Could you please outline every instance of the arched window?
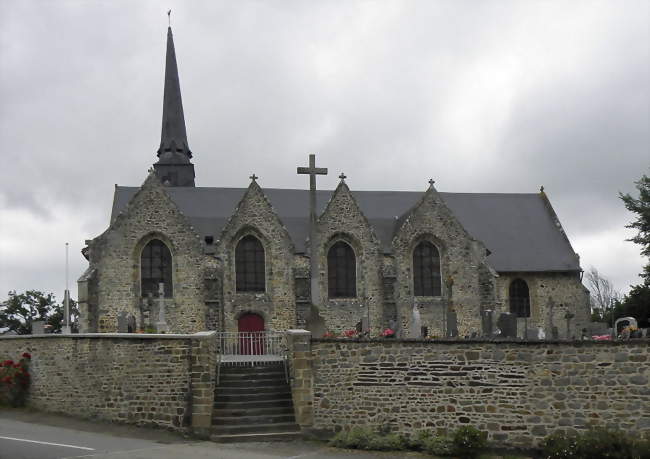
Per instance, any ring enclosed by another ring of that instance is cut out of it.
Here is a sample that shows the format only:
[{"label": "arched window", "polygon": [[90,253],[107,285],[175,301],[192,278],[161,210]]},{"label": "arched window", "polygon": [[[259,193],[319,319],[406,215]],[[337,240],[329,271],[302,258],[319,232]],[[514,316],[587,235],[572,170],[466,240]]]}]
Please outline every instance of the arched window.
[{"label": "arched window", "polygon": [[510,285],[509,290],[510,308],[510,312],[518,317],[530,317],[530,302],[529,289],[527,283],[521,279],[515,279]]},{"label": "arched window", "polygon": [[414,291],[415,296],[441,296],[441,283],[440,256],[437,247],[428,241],[421,241],[415,248],[413,254],[413,269]]},{"label": "arched window", "polygon": [[169,299],[173,296],[172,273],[172,257],[169,249],[161,240],[155,239],[151,239],[144,248],[141,254],[140,264],[141,280],[141,292],[143,297],[147,297],[150,292],[154,297],[158,297],[159,283],[164,283],[164,296]]},{"label": "arched window", "polygon": [[346,243],[342,241],[338,241],[329,249],[327,257],[328,265],[328,296],[331,298],[351,298],[356,297],[356,258],[353,249]]},{"label": "arched window", "polygon": [[240,240],[237,245],[235,251],[236,281],[236,290],[239,292],[265,292],[265,254],[264,249],[260,241],[255,237],[251,235],[247,235]]}]

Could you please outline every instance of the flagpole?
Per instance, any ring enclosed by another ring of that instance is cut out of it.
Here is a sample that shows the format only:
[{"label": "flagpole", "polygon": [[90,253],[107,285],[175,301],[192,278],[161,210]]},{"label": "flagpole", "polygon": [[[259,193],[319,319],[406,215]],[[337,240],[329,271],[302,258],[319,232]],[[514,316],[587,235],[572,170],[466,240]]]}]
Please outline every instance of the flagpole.
[{"label": "flagpole", "polygon": [[62,331],[63,334],[71,334],[70,323],[69,295],[69,278],[68,273],[69,269],[69,243],[66,242],[65,245],[65,281],[64,304],[64,313]]}]

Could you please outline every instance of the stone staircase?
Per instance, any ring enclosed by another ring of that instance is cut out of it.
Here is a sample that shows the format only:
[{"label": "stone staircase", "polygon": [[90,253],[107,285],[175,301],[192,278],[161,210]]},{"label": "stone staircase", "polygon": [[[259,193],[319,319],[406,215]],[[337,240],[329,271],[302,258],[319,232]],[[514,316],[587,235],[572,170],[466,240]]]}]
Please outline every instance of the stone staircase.
[{"label": "stone staircase", "polygon": [[220,372],[220,380],[215,392],[211,440],[219,442],[283,441],[301,438],[300,428],[295,421],[290,385],[286,382],[283,364],[257,364],[253,366],[222,366]]}]

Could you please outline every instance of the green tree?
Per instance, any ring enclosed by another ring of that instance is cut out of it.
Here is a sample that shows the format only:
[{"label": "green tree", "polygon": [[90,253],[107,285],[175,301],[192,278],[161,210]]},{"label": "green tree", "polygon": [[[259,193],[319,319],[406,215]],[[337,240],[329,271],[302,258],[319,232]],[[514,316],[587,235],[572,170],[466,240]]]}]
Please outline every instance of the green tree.
[{"label": "green tree", "polygon": [[[19,334],[30,334],[32,331],[32,325],[33,321],[42,320],[50,327],[51,332],[56,333],[61,331],[63,316],[63,305],[56,303],[55,296],[51,293],[46,294],[40,291],[34,290],[29,290],[19,294],[14,291],[8,292],[8,299],[0,304],[0,328],[7,328]],[[70,308],[72,312],[72,320],[75,321],[78,316],[78,311],[76,307],[76,303],[71,299],[70,304]]]},{"label": "green tree", "polygon": [[[626,227],[639,231],[630,241],[641,245],[641,254],[650,258],[650,178],[644,174],[640,180],[634,183],[640,195],[636,198],[629,193],[620,195],[627,209],[637,215],[636,219]],[[632,290],[615,307],[613,311],[614,318],[629,316],[635,317],[641,327],[650,327],[650,259],[639,276],[645,280],[641,285],[632,286]]]},{"label": "green tree", "polygon": [[[639,192],[639,196],[637,199],[628,193],[624,194],[620,193],[620,197],[629,211],[637,214],[637,219],[625,227],[638,230],[638,234],[629,240],[642,246],[641,254],[650,258],[650,178],[644,174],[641,179],[635,183],[636,187]],[[644,284],[650,287],[650,262],[644,266],[644,272],[640,275],[645,280]]]}]

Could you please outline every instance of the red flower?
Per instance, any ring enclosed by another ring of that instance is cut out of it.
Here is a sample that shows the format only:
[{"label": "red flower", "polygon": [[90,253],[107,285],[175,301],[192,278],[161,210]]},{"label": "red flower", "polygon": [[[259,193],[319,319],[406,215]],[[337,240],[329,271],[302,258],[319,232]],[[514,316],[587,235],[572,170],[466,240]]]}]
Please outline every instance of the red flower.
[{"label": "red flower", "polygon": [[357,335],[357,331],[353,329],[351,330],[347,330],[343,332],[344,336],[347,337],[353,337]]},{"label": "red flower", "polygon": [[382,336],[386,337],[391,336],[393,336],[395,333],[395,331],[389,328],[387,328],[382,332]]},{"label": "red flower", "polygon": [[4,360],[6,361],[2,362],[2,366],[6,366],[8,367],[13,365],[14,364],[13,360]]},{"label": "red flower", "polygon": [[31,359],[31,354],[27,352],[26,352],[22,354],[22,357],[25,359]]}]

